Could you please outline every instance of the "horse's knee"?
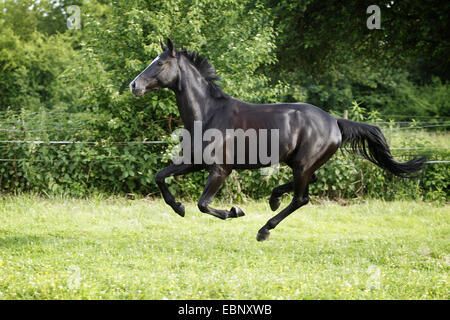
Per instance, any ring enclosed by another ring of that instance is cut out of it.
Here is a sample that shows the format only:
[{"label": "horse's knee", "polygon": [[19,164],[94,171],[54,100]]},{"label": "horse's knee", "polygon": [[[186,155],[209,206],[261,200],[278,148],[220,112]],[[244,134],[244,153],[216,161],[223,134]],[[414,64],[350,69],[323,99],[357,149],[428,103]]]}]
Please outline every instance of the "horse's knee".
[{"label": "horse's knee", "polygon": [[271,193],[271,197],[276,198],[280,197],[283,193],[280,190],[279,186],[274,188],[273,188]]},{"label": "horse's knee", "polygon": [[293,186],[293,182],[289,182],[289,183],[282,185],[276,187],[272,189],[271,197],[276,198],[280,197],[285,193],[291,191]]},{"label": "horse's knee", "polygon": [[309,197],[307,196],[305,196],[301,198],[295,198],[292,200],[292,204],[296,210],[297,209],[300,208],[300,207],[306,205],[309,201]]},{"label": "horse's knee", "polygon": [[281,197],[277,194],[276,188],[274,188],[271,193],[270,198],[273,199]]},{"label": "horse's knee", "polygon": [[165,182],[165,177],[162,173],[161,171],[156,174],[155,180],[158,185],[164,184]]},{"label": "horse's knee", "polygon": [[199,201],[197,205],[198,205],[199,210],[203,213],[207,213],[209,212],[208,205],[202,201]]}]

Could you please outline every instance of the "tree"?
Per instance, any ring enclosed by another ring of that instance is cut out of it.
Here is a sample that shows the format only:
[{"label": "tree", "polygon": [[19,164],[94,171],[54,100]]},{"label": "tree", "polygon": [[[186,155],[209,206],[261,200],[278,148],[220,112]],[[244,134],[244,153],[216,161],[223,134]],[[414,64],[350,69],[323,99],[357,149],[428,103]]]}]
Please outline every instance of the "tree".
[{"label": "tree", "polygon": [[266,6],[270,8],[275,21],[275,28],[278,34],[277,41],[277,56],[283,69],[290,70],[302,69],[317,75],[327,70],[358,61],[367,61],[375,65],[381,61],[388,62],[392,65],[401,66],[418,58],[427,58],[436,62],[430,70],[444,80],[450,80],[449,57],[450,44],[447,35],[450,7],[450,3],[442,1],[425,2],[421,1],[385,1],[379,4],[381,15],[381,29],[368,29],[366,23],[369,16],[366,11],[373,1],[366,1],[354,0],[344,2],[335,0],[328,1],[312,0],[295,1],[289,0],[276,1],[266,0]]}]

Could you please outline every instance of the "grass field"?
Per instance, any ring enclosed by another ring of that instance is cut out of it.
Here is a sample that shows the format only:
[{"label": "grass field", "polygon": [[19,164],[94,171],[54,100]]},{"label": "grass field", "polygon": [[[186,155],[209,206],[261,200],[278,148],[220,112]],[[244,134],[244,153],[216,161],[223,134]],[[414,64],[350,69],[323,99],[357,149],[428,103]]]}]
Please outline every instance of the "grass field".
[{"label": "grass field", "polygon": [[[252,202],[240,205],[248,215],[238,219],[223,221],[199,212],[195,204],[186,204],[186,217],[182,218],[173,213],[162,201],[92,198],[85,200],[23,196],[0,198],[0,299],[449,299],[448,279],[450,260],[450,210],[448,206],[416,202],[393,202],[371,201],[345,206],[331,202],[305,206],[282,223],[272,232],[269,241],[260,243],[255,240],[258,229],[273,215],[266,202]],[[229,204],[215,206],[230,208]]]}]

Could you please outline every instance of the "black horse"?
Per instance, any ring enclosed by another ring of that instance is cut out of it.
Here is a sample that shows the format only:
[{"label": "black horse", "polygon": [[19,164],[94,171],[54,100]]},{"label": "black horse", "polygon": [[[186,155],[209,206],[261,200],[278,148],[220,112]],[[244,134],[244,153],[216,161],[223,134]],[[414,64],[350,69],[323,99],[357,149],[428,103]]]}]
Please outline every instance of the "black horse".
[{"label": "black horse", "polygon": [[[203,132],[213,127],[224,133],[226,129],[278,129],[279,135],[278,162],[287,164],[293,171],[293,180],[273,189],[270,199],[270,206],[273,211],[277,210],[280,204],[280,197],[285,193],[293,191],[293,198],[289,205],[269,220],[258,232],[257,240],[262,241],[269,237],[269,230],[273,229],[287,216],[308,202],[308,184],[317,181],[317,176],[313,173],[326,162],[344,143],[348,143],[351,149],[382,168],[387,170],[398,176],[404,177],[423,168],[426,159],[422,156],[403,163],[395,162],[381,130],[375,126],[337,118],[312,105],[304,103],[255,104],[244,102],[225,94],[215,82],[218,78],[212,65],[204,58],[195,52],[175,49],[172,42],[169,38],[167,45],[161,43],[163,52],[140,74],[130,84],[131,92],[136,96],[141,96],[148,92],[162,88],[169,88],[175,92],[178,108],[186,130],[193,133],[195,121],[201,121]],[[210,203],[222,184],[233,169],[253,169],[265,166],[258,159],[256,163],[249,163],[249,150],[248,140],[245,140],[246,163],[186,163],[170,165],[156,174],[156,182],[160,189],[166,203],[182,217],[185,213],[185,208],[170,192],[165,182],[166,177],[181,175],[205,169],[209,171],[209,175],[203,193],[198,203],[200,211],[222,219],[235,218],[245,215],[242,209],[234,206],[229,210],[220,210],[209,207]]]}]

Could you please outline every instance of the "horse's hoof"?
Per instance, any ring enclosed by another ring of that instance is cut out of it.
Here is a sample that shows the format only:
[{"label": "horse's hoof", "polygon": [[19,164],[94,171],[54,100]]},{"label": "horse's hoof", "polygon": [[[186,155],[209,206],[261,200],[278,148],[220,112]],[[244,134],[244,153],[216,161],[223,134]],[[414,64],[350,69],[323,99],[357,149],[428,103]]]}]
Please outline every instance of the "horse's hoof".
[{"label": "horse's hoof", "polygon": [[178,202],[172,207],[175,212],[182,217],[186,216],[185,215],[185,209],[184,205],[183,205],[179,202]]},{"label": "horse's hoof", "polygon": [[281,203],[280,199],[278,198],[273,198],[271,197],[269,201],[270,206],[272,211],[276,211],[279,207]]},{"label": "horse's hoof", "polygon": [[268,239],[270,235],[270,232],[266,229],[262,229],[258,231],[257,237],[257,241],[263,241]]},{"label": "horse's hoof", "polygon": [[231,218],[236,218],[240,217],[245,216],[245,214],[242,209],[236,206],[233,206],[230,211],[231,214],[230,215]]}]

